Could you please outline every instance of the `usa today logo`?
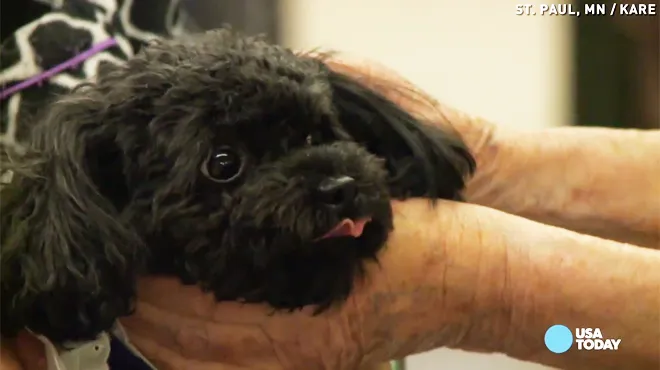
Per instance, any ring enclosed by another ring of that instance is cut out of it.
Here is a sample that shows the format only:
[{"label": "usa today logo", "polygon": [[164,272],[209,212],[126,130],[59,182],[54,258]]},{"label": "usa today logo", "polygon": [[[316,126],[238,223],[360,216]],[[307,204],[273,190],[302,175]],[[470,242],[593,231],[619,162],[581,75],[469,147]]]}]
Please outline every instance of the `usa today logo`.
[{"label": "usa today logo", "polygon": [[554,325],[547,330],[544,338],[546,346],[550,351],[558,354],[566,352],[573,346],[573,342],[575,342],[577,350],[585,350],[590,351],[594,350],[603,351],[617,351],[621,342],[621,338],[604,338],[602,332],[599,328],[576,328],[574,333],[567,327],[563,325]]}]

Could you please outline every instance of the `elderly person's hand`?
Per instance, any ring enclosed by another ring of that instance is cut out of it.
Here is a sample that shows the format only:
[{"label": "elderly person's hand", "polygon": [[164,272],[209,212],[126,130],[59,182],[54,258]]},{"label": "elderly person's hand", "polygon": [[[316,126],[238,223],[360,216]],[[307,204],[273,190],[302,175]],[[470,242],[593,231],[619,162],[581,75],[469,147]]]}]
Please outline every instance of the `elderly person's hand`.
[{"label": "elderly person's hand", "polygon": [[[495,310],[503,301],[499,295],[486,294],[475,307],[480,286],[487,284],[495,291],[502,272],[501,264],[497,263],[477,269],[471,264],[482,259],[498,258],[498,247],[482,255],[480,245],[485,236],[462,224],[475,210],[453,211],[460,203],[439,202],[436,209],[431,208],[426,200],[413,200],[394,204],[395,230],[379,262],[370,264],[366,276],[346,303],[316,316],[308,309],[298,312],[273,312],[269,307],[228,302],[217,304],[211,295],[203,293],[195,286],[183,286],[176,279],[163,277],[144,278],[139,284],[137,312],[132,316],[121,320],[132,342],[159,370],[174,369],[356,369],[410,353],[445,345],[482,349],[478,334],[487,329],[481,321],[473,321],[474,311],[480,306]],[[22,335],[22,358],[29,370],[44,369],[39,366],[40,348],[26,335]],[[442,208],[448,210],[445,217],[437,210]]]},{"label": "elderly person's hand", "polygon": [[[477,171],[468,183],[465,193],[468,202],[486,206],[545,223],[592,235],[653,248],[660,249],[660,177],[646,175],[660,172],[660,130],[621,130],[596,127],[555,127],[543,129],[522,130],[494,124],[478,117],[472,116],[436,101],[392,70],[374,62],[336,57],[328,62],[334,69],[350,75],[373,87],[428,124],[455,130],[463,137],[477,162]],[[635,189],[635,195],[631,197],[631,189]]]},{"label": "elderly person's hand", "polygon": [[[448,207],[450,217],[440,217],[424,200],[394,204],[396,226],[389,242],[390,246],[378,263],[369,264],[365,279],[346,303],[319,315],[313,315],[311,308],[292,313],[276,312],[266,306],[235,303],[216,303],[211,295],[201,294],[197,287],[184,287],[173,278],[146,278],[140,283],[138,311],[134,315],[122,321],[129,333],[132,341],[161,369],[356,369],[425,348],[429,349],[442,345],[453,345],[468,340],[465,336],[475,323],[471,321],[474,286],[499,279],[494,275],[488,278],[489,270],[495,274],[500,268],[484,268],[481,276],[470,276],[460,272],[462,268],[442,265],[479,260],[478,248],[463,248],[463,243],[477,245],[482,236],[464,229],[456,215],[451,215],[452,203],[440,203],[437,207]],[[396,341],[407,333],[418,335],[423,327],[442,328],[402,342]],[[497,298],[485,304],[495,307]],[[409,319],[412,312],[418,313],[413,321]],[[429,305],[437,308],[428,311]]]},{"label": "elderly person's hand", "polygon": [[[389,295],[417,289],[418,262],[392,248],[395,253],[385,255],[378,265],[371,266],[365,282],[344,306],[336,308],[332,314],[313,316],[310,309],[291,314],[273,314],[267,307],[234,303],[215,304],[212,297],[203,294],[195,287],[181,285],[176,279],[160,277],[146,278],[140,281],[138,311],[130,318],[123,320],[131,339],[159,368],[194,369],[197,364],[201,367],[222,364],[219,368],[333,368],[351,368],[361,364],[380,362],[393,357],[364,346],[381,345],[387,341],[394,324],[365,320],[375,315],[369,312],[389,303]],[[492,135],[494,126],[435,103],[403,78],[391,71],[374,63],[355,61],[346,62],[332,59],[327,62],[331,67],[351,75],[378,90],[410,111],[431,123],[438,123],[457,131],[468,141],[468,145],[476,156]],[[415,239],[435,232],[434,238],[439,243],[447,226],[432,227],[427,224],[420,228],[396,227],[402,231],[391,237],[404,243],[415,243]],[[406,221],[398,222],[417,224],[427,220],[426,209],[399,204],[394,208]],[[23,354],[34,354],[23,358],[32,370],[39,356],[33,352],[40,347],[37,341],[26,334],[19,338]],[[442,344],[453,343],[461,333],[458,329],[447,330],[446,340],[437,339],[425,344],[428,348]],[[437,299],[436,287],[415,293],[415,299]],[[379,332],[381,344],[362,342],[368,330]],[[465,319],[465,313],[459,311],[456,317],[447,316],[448,322]],[[429,247],[428,253],[440,252],[440,245],[431,247],[427,241],[419,240]],[[436,312],[428,312],[430,316],[440,318]],[[424,258],[424,252],[413,257]],[[337,348],[347,349],[338,354]]]},{"label": "elderly person's hand", "polygon": [[[556,366],[575,368],[657,368],[657,346],[647,346],[660,340],[660,333],[652,323],[660,319],[657,293],[659,257],[654,252],[628,247],[531,222],[481,207],[442,201],[433,210],[424,199],[395,203],[395,230],[378,264],[371,264],[364,279],[347,303],[315,317],[308,311],[273,314],[267,307],[234,303],[214,303],[212,298],[193,287],[183,287],[172,278],[150,278],[140,281],[138,310],[132,317],[122,320],[132,341],[160,369],[350,369],[442,346],[507,353],[515,357]],[[658,173],[660,133],[623,130],[563,128],[521,132],[502,129],[433,102],[395,73],[367,62],[333,63],[333,67],[362,79],[429,123],[455,129],[462,135],[477,159],[477,173],[466,189],[467,200],[567,228],[651,246],[658,246],[660,215],[660,182],[648,173]],[[590,323],[625,339],[627,345],[613,355],[573,351],[554,357],[542,344],[543,331],[558,321],[572,328]],[[20,358],[38,360],[38,347],[25,345]],[[633,293],[636,300],[619,299]]]},{"label": "elderly person's hand", "polygon": [[[215,302],[192,287],[183,287],[172,279],[152,278],[141,283],[139,312],[124,321],[137,347],[164,368],[350,369],[442,346],[481,351],[504,352],[528,360],[559,366],[593,367],[598,361],[587,356],[559,359],[548,352],[539,339],[543,331],[557,320],[567,323],[576,319],[576,326],[594,321],[586,306],[614,302],[626,290],[640,283],[629,284],[638,271],[652,271],[651,262],[659,258],[649,253],[529,222],[473,206],[442,202],[435,211],[419,199],[395,204],[395,228],[379,264],[370,265],[366,279],[345,305],[315,317],[308,311],[270,314],[268,307]],[[456,129],[464,138],[478,160],[477,176],[468,184],[468,200],[576,229],[654,245],[658,233],[657,204],[646,197],[658,190],[658,182],[645,177],[646,169],[657,167],[654,155],[644,155],[644,148],[656,146],[658,133],[641,133],[637,131],[553,129],[538,132],[509,132],[480,119],[443,107],[391,71],[367,62],[333,63],[333,67],[360,78],[429,123]],[[653,302],[644,319],[633,305],[622,305],[600,318],[597,326],[615,322],[619,334],[631,331],[657,316],[657,296],[638,296]],[[648,346],[631,347],[631,353],[621,353],[616,359],[607,356],[608,366],[637,364],[640,369],[658,365],[653,359],[655,352]],[[593,268],[617,264],[609,289],[622,289],[603,293],[596,292],[602,280],[592,277],[577,284],[585,270],[582,267],[593,264]],[[640,197],[627,197],[624,201],[610,199],[626,190],[611,181],[616,175],[603,167],[602,159],[617,167],[637,187]],[[561,304],[554,292],[592,303],[568,313],[551,311]],[[543,279],[564,276],[574,282],[574,294]],[[511,326],[511,320],[524,321],[538,340],[531,340]],[[627,143],[639,143],[640,153],[630,153],[626,158],[617,149]],[[557,299],[546,301],[543,298],[529,299],[528,292],[542,290]],[[658,286],[658,273],[642,281],[649,291]],[[656,338],[659,334],[651,329],[639,337]],[[572,264],[561,262],[572,252]],[[548,274],[541,278],[535,275],[545,270]],[[636,166],[625,162],[633,156]]]},{"label": "elderly person's hand", "polygon": [[[660,254],[653,250],[628,246],[551,227],[475,205],[440,201],[434,209],[424,200],[410,200],[395,204],[395,228],[378,264],[369,264],[366,277],[345,304],[316,316],[308,310],[292,313],[276,312],[262,306],[214,302],[213,298],[194,287],[185,287],[172,278],[148,278],[140,282],[137,313],[122,321],[134,345],[160,370],[255,369],[361,369],[373,364],[442,346],[467,350],[504,353],[516,358],[568,369],[658,369],[660,331],[655,324],[660,318],[658,287],[660,283]],[[559,356],[547,350],[542,340],[546,329],[558,322],[569,327],[599,327],[607,337],[619,338],[623,344],[614,352],[571,350]],[[24,350],[23,358],[37,358]]]}]

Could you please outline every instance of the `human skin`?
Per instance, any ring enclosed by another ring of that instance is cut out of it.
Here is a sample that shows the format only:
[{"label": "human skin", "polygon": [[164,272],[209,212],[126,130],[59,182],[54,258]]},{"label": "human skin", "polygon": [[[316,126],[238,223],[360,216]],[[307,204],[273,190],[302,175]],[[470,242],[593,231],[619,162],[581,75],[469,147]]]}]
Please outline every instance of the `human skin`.
[{"label": "human skin", "polygon": [[513,130],[461,112],[439,103],[392,70],[371,61],[338,60],[332,65],[337,69],[361,79],[428,123],[456,130],[463,136],[477,160],[477,173],[467,185],[465,194],[468,201],[545,223],[592,235],[657,249],[660,248],[660,130],[613,129],[594,127],[557,127],[533,130]]},{"label": "human skin", "polygon": [[[397,216],[397,227],[378,269],[369,272],[369,281],[339,315],[321,319],[326,329],[305,326],[298,333],[297,319],[309,325],[323,325],[306,316],[266,319],[257,326],[277,356],[257,356],[257,347],[225,343],[221,348],[242,349],[248,352],[232,354],[237,368],[305,368],[305,363],[316,363],[318,368],[340,369],[400,357],[444,345],[469,350],[505,353],[517,358],[569,369],[597,368],[656,369],[660,363],[657,344],[660,340],[660,284],[658,252],[595,238],[539,224],[480,207],[447,203],[435,213],[411,201],[398,205],[398,212],[414,212],[406,217]],[[506,131],[486,121],[466,115],[426,99],[413,99],[391,85],[412,86],[381,69],[377,78],[369,80],[369,73],[380,70],[374,64],[359,66],[334,65],[359,75],[408,109],[433,124],[449,125],[461,133],[476,156],[479,168],[465,193],[469,201],[588,233],[657,248],[660,229],[660,178],[651,174],[660,173],[660,131],[559,128],[526,132]],[[550,354],[541,341],[546,328],[559,322],[570,327],[599,327],[608,336],[625,338],[625,349],[611,353],[575,351],[559,356]],[[142,346],[168,357],[162,347],[146,338]],[[135,318],[134,329],[151,320],[155,327],[160,324],[149,317]],[[316,329],[327,342],[320,343],[310,339]],[[290,343],[308,343],[305,350]],[[164,282],[163,294],[174,287]],[[160,300],[154,307],[164,307],[168,302]],[[454,269],[449,269],[448,260],[457,262]],[[362,327],[357,334],[349,328]],[[248,323],[254,313],[246,313]]]},{"label": "human skin", "polygon": [[[133,342],[163,369],[350,369],[443,346],[474,351],[504,353],[515,358],[567,369],[657,369],[659,364],[660,319],[660,253],[545,225],[477,205],[441,202],[433,210],[425,200],[413,200],[395,205],[396,227],[379,265],[371,264],[365,281],[346,304],[333,313],[314,317],[308,312],[270,315],[267,307],[232,304],[215,304],[210,296],[201,297],[195,287],[183,287],[171,279],[155,279],[142,281],[138,313],[122,323],[128,326]],[[622,338],[618,352],[576,351],[555,355],[546,349],[543,340],[545,329],[558,323],[571,327],[599,327],[606,337]]]},{"label": "human skin", "polygon": [[660,130],[619,130],[599,128],[558,127],[527,132],[499,131],[498,143],[489,149],[489,160],[494,161],[496,170],[489,174],[481,172],[468,187],[467,197],[470,202],[484,205],[535,220],[589,234],[657,249],[660,248]]},{"label": "human skin", "polygon": [[[309,311],[271,315],[268,307],[233,303],[216,304],[211,296],[202,294],[194,287],[186,287],[169,278],[149,278],[140,282],[138,310],[135,315],[122,321],[127,327],[134,343],[161,369],[350,369],[443,346],[474,351],[504,353],[516,358],[566,369],[657,369],[660,362],[657,344],[660,340],[660,253],[551,227],[481,206],[442,201],[433,210],[424,199],[395,204],[396,227],[379,265],[370,265],[366,281],[360,285],[347,304],[328,314],[313,317]],[[623,339],[618,352],[570,351],[561,355],[551,354],[543,344],[544,331],[557,322],[572,327],[599,327],[605,336]]]},{"label": "human skin", "polygon": [[[152,278],[141,281],[137,314],[123,321],[137,346],[163,369],[282,369],[311,368],[348,369],[442,346],[478,351],[504,353],[522,359],[570,369],[595,368],[658,369],[660,336],[660,284],[658,252],[598,239],[543,225],[475,205],[442,202],[432,211],[425,201],[413,200],[396,204],[396,228],[378,266],[371,266],[367,278],[346,305],[328,314],[312,317],[309,312],[271,315],[266,307],[224,303],[218,305],[193,287],[182,287],[172,279]],[[599,234],[610,228],[620,240],[653,242],[658,233],[658,184],[651,174],[658,173],[657,132],[592,129],[598,139],[579,129],[551,129],[547,132],[503,132],[496,126],[439,106],[427,111],[416,110],[438,124],[450,123],[462,133],[475,153],[480,168],[466,191],[468,200],[541,220],[548,219],[575,229]],[[623,338],[619,352],[572,351],[556,356],[545,349],[542,339],[546,329],[557,322],[572,327],[599,327],[606,336]],[[585,179],[572,181],[569,170],[559,160],[575,162],[574,172]],[[598,227],[598,221],[608,222],[609,228]],[[537,142],[533,145],[520,142],[524,138]],[[593,186],[594,192],[579,194]],[[621,184],[624,173],[629,185]],[[615,205],[602,204],[615,199]]]}]

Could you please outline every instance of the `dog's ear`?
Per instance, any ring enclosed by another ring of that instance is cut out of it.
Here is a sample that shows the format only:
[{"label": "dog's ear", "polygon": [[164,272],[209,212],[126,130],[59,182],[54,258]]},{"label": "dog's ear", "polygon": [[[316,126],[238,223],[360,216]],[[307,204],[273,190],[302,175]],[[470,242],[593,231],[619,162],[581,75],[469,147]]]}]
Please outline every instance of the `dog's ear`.
[{"label": "dog's ear", "polygon": [[11,182],[4,185],[0,193],[0,241],[1,327],[3,335],[12,335],[25,327],[54,341],[87,340],[110,328],[116,319],[132,312],[136,275],[142,265],[142,242],[134,231],[121,221],[119,209],[128,198],[123,174],[122,151],[116,144],[116,133],[111,131],[111,125],[104,125],[104,103],[75,94],[53,104],[43,118],[33,126],[28,146],[20,154],[4,146],[1,165],[3,173],[11,171]]},{"label": "dog's ear", "polygon": [[330,70],[328,78],[332,88],[333,102],[343,128],[357,141],[363,145],[371,152],[386,159],[391,178],[392,195],[396,197],[426,197],[458,200],[466,179],[475,170],[475,161],[458,134],[425,124],[376,91],[350,76]]}]

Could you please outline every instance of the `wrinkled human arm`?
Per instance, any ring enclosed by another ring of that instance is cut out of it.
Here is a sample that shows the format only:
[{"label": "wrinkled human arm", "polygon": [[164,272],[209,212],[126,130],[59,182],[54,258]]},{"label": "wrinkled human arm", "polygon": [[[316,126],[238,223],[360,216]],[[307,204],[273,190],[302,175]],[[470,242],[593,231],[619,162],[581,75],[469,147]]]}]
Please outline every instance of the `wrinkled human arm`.
[{"label": "wrinkled human arm", "polygon": [[[312,308],[293,313],[276,312],[264,306],[228,302],[217,304],[211,295],[202,293],[197,287],[181,285],[175,278],[146,278],[140,281],[137,312],[123,321],[133,343],[160,369],[352,369],[444,346],[472,351],[502,353],[516,358],[566,369],[658,369],[660,363],[660,252],[605,240],[538,223],[478,205],[441,201],[433,208],[426,200],[409,200],[395,205],[395,229],[379,263],[369,265],[366,277],[346,304],[314,317]],[[545,330],[558,322],[569,327],[599,327],[605,336],[622,340],[618,351],[570,351],[557,356],[546,349],[543,341]]]},{"label": "wrinkled human arm", "polygon": [[484,119],[466,114],[436,101],[392,70],[372,62],[336,58],[328,63],[334,68],[351,75],[378,90],[427,123],[455,130],[463,137],[477,159],[477,173],[467,186],[466,197],[468,201],[568,229],[601,237],[653,248],[660,248],[660,130],[643,130],[588,127],[559,127],[530,130],[516,130],[497,125]]},{"label": "wrinkled human arm", "polygon": [[583,127],[559,127],[529,131],[496,130],[489,144],[481,149],[482,169],[468,185],[467,196],[469,201],[498,209],[542,222],[571,229],[575,231],[658,249],[660,245],[660,130],[632,130]]},{"label": "wrinkled human arm", "polygon": [[[370,266],[366,280],[343,308],[312,317],[309,310],[291,314],[274,314],[266,306],[218,303],[195,287],[183,286],[172,278],[149,278],[141,281],[137,313],[124,321],[133,341],[161,369],[350,369],[443,346],[476,351],[505,353],[516,358],[568,369],[657,369],[660,365],[660,273],[658,252],[585,236],[474,205],[440,202],[432,211],[424,200],[411,200],[397,205],[396,228],[379,264]],[[647,244],[657,233],[657,203],[653,203],[658,184],[652,178],[657,169],[658,133],[603,129],[603,134],[568,127],[546,131],[505,133],[495,125],[437,105],[432,107],[425,103],[425,110],[414,108],[429,121],[459,130],[476,156],[480,168],[466,191],[467,200],[598,235],[615,230],[617,238]],[[545,329],[558,322],[571,327],[600,327],[606,336],[623,338],[619,352],[570,351],[559,356],[548,351],[542,342]],[[584,169],[588,181],[563,178],[568,158],[569,172]],[[609,145],[583,145],[597,136]],[[635,179],[628,190],[620,173]],[[591,193],[574,198],[591,184],[596,186]],[[591,157],[592,174],[580,162]],[[618,202],[600,205],[616,194]],[[609,159],[610,168],[601,164]]]},{"label": "wrinkled human arm", "polygon": [[[351,369],[444,346],[472,351],[504,353],[512,357],[566,369],[657,369],[659,365],[660,317],[660,252],[633,247],[541,224],[481,206],[441,201],[432,209],[426,200],[410,200],[395,205],[395,229],[379,263],[370,265],[365,278],[345,305],[314,317],[309,310],[292,313],[274,313],[262,305],[216,304],[211,296],[203,295],[194,287],[183,287],[172,279],[152,279],[141,282],[137,314],[124,321],[135,344],[162,369],[205,369],[212,365],[219,369]],[[618,352],[572,351],[557,356],[546,349],[543,341],[545,330],[558,322],[569,327],[599,327],[604,335],[623,339]]]},{"label": "wrinkled human arm", "polygon": [[[362,338],[366,338],[360,347],[366,349],[365,361],[398,357],[442,346],[482,352],[498,352],[520,359],[565,369],[658,369],[660,361],[660,253],[541,224],[484,207],[446,202],[431,210],[424,201],[408,201],[397,218],[397,230],[391,240],[391,248],[383,255],[382,269],[370,270],[371,284],[365,294],[357,296],[363,306],[359,311],[366,318],[361,321]],[[569,351],[559,356],[546,349],[544,342],[544,332],[555,323],[570,327],[599,327],[605,336],[622,340],[618,351]]]}]

